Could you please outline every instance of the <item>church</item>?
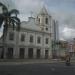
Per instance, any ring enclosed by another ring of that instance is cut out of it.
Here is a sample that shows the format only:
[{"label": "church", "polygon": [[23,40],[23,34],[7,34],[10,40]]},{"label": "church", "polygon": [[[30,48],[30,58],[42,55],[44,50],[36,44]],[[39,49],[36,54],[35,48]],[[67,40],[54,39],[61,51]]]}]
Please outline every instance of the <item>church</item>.
[{"label": "church", "polygon": [[[16,31],[16,29],[13,30],[12,26],[10,25],[8,28],[7,36],[6,37],[5,42],[4,53],[3,55],[4,59],[9,59],[7,58],[11,59],[14,58],[27,59],[25,58],[34,59],[42,59],[40,58],[45,59],[51,59],[52,57],[52,53],[53,55],[52,50],[53,50],[52,47],[52,42],[53,40],[57,40],[58,38],[57,39],[58,35],[58,29],[57,22],[53,19],[51,15],[50,16],[46,8],[44,6],[40,11],[40,13],[39,11],[36,18],[35,18],[31,16],[32,17],[28,17],[28,21],[25,21],[21,22],[20,31]],[[1,58],[2,50],[2,40],[0,43],[0,56]]]}]

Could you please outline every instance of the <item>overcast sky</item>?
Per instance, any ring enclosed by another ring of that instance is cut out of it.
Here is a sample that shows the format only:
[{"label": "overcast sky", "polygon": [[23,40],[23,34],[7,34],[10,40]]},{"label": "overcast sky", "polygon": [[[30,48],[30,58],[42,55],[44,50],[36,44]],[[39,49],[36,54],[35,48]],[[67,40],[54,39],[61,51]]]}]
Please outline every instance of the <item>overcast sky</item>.
[{"label": "overcast sky", "polygon": [[[59,21],[59,27],[60,39],[64,40],[69,39],[71,39],[75,37],[75,0],[0,0],[0,2],[4,3],[9,9],[10,11],[11,8],[15,8],[19,10],[20,12],[19,18],[20,17],[22,21],[27,20],[27,17],[31,15],[31,13],[32,11],[34,16],[36,12],[37,13],[44,4],[48,10],[49,14],[53,16],[53,18],[54,18]],[[2,30],[3,29],[0,30],[1,32]]]}]

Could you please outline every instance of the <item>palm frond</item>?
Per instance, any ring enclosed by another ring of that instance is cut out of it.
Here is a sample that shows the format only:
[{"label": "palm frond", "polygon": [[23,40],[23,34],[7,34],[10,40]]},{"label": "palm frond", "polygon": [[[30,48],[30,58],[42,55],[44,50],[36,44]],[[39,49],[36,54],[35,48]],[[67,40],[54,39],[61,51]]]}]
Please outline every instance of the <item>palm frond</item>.
[{"label": "palm frond", "polygon": [[16,16],[17,18],[17,16],[19,13],[20,12],[16,9],[12,9],[9,13],[10,15],[15,14]]},{"label": "palm frond", "polygon": [[8,11],[7,7],[5,6],[2,7],[3,13],[7,13]]},{"label": "palm frond", "polygon": [[[11,17],[11,21],[13,22],[13,25],[17,24],[16,25],[16,27],[19,32],[20,28],[20,19],[14,16],[15,17]],[[14,27],[14,26],[13,26],[13,27]]]},{"label": "palm frond", "polygon": [[4,4],[0,2],[0,6],[4,6]]},{"label": "palm frond", "polygon": [[2,3],[0,1],[0,8],[2,5],[2,10],[8,11],[6,10],[8,10],[6,6]]},{"label": "palm frond", "polygon": [[20,24],[20,19],[19,18],[14,16],[15,17],[11,17],[11,21],[12,19],[15,23]]},{"label": "palm frond", "polygon": [[3,18],[1,13],[0,18],[0,29],[1,27],[3,22]]}]

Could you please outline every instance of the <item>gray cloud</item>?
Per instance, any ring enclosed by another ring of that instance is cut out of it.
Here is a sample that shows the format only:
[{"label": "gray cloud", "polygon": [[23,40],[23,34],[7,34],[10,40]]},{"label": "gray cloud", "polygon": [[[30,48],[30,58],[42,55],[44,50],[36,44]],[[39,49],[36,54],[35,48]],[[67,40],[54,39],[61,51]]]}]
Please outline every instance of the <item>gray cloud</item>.
[{"label": "gray cloud", "polygon": [[[45,4],[47,8],[48,8],[50,13],[53,17],[54,18],[58,20],[59,22],[59,28],[60,34],[60,38],[65,39],[71,39],[69,38],[75,37],[75,36],[72,36],[75,35],[73,33],[75,33],[73,30],[72,32],[73,29],[74,31],[75,26],[75,16],[74,18],[75,14],[74,10],[70,9],[75,6],[72,5],[75,5],[75,0],[0,0],[0,2],[2,2],[8,6],[8,4],[10,8],[15,8],[19,9],[20,13],[19,18],[20,16],[21,20],[23,20],[27,19],[28,16],[30,16],[30,12],[33,11],[33,13],[37,13],[41,7],[41,5]],[[65,32],[62,31],[66,28],[64,27],[67,27],[66,35]],[[67,33],[69,32],[71,34],[73,34],[73,35],[70,35],[67,37]],[[62,37],[61,35],[62,33]],[[71,27],[71,30],[70,29]]]},{"label": "gray cloud", "polygon": [[64,19],[63,23],[65,24],[70,28],[75,28],[75,14],[73,15],[66,15],[68,16]]},{"label": "gray cloud", "polygon": [[[64,37],[64,40],[69,40],[75,38],[75,29],[73,29],[65,27],[61,33],[60,39],[63,39]],[[63,35],[62,36],[62,34],[63,34]]]},{"label": "gray cloud", "polygon": [[15,6],[13,2],[13,0],[0,0],[0,2],[1,2],[7,6],[9,10],[15,8]]}]

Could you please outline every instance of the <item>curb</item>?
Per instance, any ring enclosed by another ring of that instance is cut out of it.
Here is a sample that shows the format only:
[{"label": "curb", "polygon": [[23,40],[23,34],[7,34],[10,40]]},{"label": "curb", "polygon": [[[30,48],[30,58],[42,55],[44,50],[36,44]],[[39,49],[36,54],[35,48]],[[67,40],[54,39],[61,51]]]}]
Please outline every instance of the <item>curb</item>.
[{"label": "curb", "polygon": [[49,61],[42,62],[44,61],[36,62],[38,61],[34,62],[36,61],[32,62],[28,62],[24,61],[26,62],[0,62],[0,65],[18,65],[31,64],[45,64],[58,63],[64,63],[64,61],[56,62],[58,61],[53,61],[47,62]]}]

